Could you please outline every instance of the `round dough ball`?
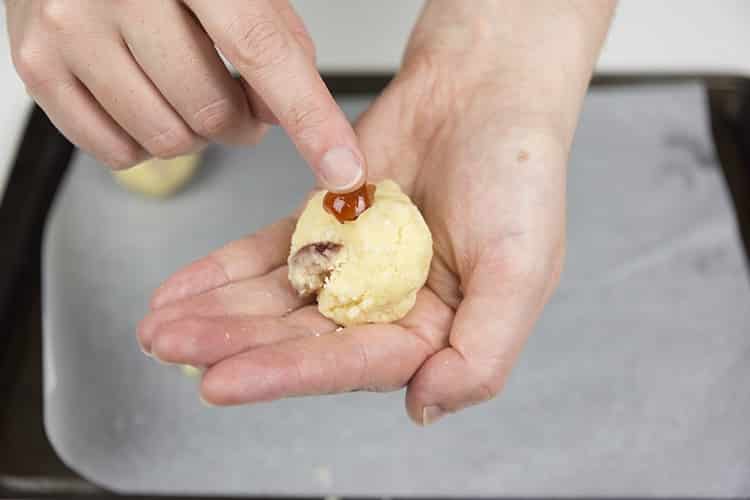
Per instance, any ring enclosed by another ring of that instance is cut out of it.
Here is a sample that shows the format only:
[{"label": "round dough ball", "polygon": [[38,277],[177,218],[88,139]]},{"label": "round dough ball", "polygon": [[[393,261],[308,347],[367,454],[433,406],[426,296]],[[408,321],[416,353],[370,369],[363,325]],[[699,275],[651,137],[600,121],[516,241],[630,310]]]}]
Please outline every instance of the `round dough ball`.
[{"label": "round dough ball", "polygon": [[202,372],[199,368],[189,365],[184,364],[179,366],[183,374],[184,375],[188,377],[196,377],[200,376]]},{"label": "round dough ball", "polygon": [[192,177],[196,169],[200,155],[194,154],[166,160],[158,159],[148,160],[132,168],[113,172],[115,179],[121,184],[132,191],[152,197],[163,198],[170,196],[183,187]]},{"label": "round dough ball", "polygon": [[373,204],[354,221],[341,223],[323,207],[324,190],[316,193],[310,200],[299,218],[293,235],[289,260],[289,279],[294,288],[302,295],[317,293],[319,311],[340,325],[349,326],[366,323],[392,322],[404,317],[414,306],[416,295],[427,279],[433,252],[431,233],[418,209],[393,181],[386,180],[377,184]]}]

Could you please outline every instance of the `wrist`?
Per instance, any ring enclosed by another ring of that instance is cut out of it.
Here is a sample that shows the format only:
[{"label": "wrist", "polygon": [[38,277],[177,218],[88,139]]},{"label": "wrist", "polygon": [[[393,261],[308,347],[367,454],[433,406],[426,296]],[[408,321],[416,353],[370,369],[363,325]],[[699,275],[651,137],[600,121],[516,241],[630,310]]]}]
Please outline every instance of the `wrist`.
[{"label": "wrist", "polygon": [[522,122],[544,122],[565,131],[571,139],[583,97],[614,8],[615,1],[592,2],[585,0],[557,3],[522,0],[458,2],[429,0],[414,30],[405,54],[402,72],[420,78],[428,74],[457,96],[475,92],[478,87],[486,94],[487,105]]},{"label": "wrist", "polygon": [[[411,51],[427,51],[462,57],[479,62],[493,60],[496,67],[516,63],[533,62],[538,58],[544,58],[553,53],[566,59],[577,57],[581,63],[592,65],[606,34],[617,0],[605,0],[594,2],[587,0],[573,0],[562,3],[550,2],[542,0],[477,0],[470,2],[457,2],[450,0],[428,0],[412,32],[407,49],[407,59]],[[512,59],[499,59],[501,55]]]}]

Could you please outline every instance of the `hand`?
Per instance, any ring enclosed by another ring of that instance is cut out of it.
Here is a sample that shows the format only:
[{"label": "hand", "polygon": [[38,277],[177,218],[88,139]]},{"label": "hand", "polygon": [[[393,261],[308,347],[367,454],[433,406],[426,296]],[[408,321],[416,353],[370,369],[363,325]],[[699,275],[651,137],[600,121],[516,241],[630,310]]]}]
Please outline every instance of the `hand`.
[{"label": "hand", "polygon": [[[407,413],[419,424],[431,423],[443,415],[493,397],[501,390],[528,334],[557,283],[561,270],[564,248],[566,160],[590,65],[578,72],[551,71],[564,79],[553,86],[549,77],[542,82],[554,91],[539,93],[538,79],[529,84],[516,61],[508,71],[488,71],[486,61],[508,60],[484,54],[477,62],[474,38],[456,32],[454,16],[449,21],[451,39],[440,35],[433,44],[416,31],[401,72],[355,126],[371,168],[370,179],[394,178],[420,208],[433,234],[435,254],[428,281],[411,313],[395,324],[358,326],[338,331],[313,305],[298,297],[287,282],[286,256],[294,218],[285,219],[253,236],[230,244],[172,276],[153,296],[152,310],[137,330],[141,347],[163,361],[207,367],[200,387],[204,400],[221,405],[249,403],[286,397],[363,390],[387,391],[406,386]],[[423,18],[436,14],[428,8]]]},{"label": "hand", "polygon": [[[245,145],[259,142],[269,123],[278,123],[285,129],[324,187],[342,192],[362,184],[365,164],[352,128],[326,88],[315,66],[315,49],[303,23],[287,0],[135,0],[126,2],[109,0],[6,0],[7,20],[14,63],[30,94],[71,141],[113,168],[127,168],[151,156],[168,158],[199,150],[209,141]],[[235,80],[219,57],[216,46],[243,76]]]}]

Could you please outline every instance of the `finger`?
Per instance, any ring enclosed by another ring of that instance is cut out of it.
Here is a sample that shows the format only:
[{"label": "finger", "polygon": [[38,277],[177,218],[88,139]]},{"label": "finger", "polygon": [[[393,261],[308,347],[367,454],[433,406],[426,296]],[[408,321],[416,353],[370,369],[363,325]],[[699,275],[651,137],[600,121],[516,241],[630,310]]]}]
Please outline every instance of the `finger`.
[{"label": "finger", "polygon": [[485,263],[476,267],[466,288],[464,297],[456,313],[450,336],[450,345],[432,356],[420,369],[409,384],[406,397],[407,412],[416,423],[423,425],[430,424],[444,415],[492,398],[501,390],[514,363],[546,300],[545,276],[530,268],[528,272],[498,270],[497,264]]},{"label": "finger", "polygon": [[88,91],[70,72],[59,59],[45,57],[45,49],[31,42],[22,40],[14,44],[12,55],[14,64],[26,86],[28,93],[46,113],[54,125],[73,143],[94,156],[103,163],[117,169],[130,167],[145,159],[148,155],[103,109]]},{"label": "finger", "polygon": [[68,140],[106,165],[115,170],[129,168],[147,159],[150,155],[135,141],[107,114],[83,85],[70,74],[66,79],[49,82],[42,86],[28,90],[31,96],[46,113],[55,127],[59,129]]},{"label": "finger", "polygon": [[277,0],[271,2],[271,5],[279,16],[286,27],[291,33],[311,62],[315,64],[316,58],[316,51],[314,43],[304,22],[295,10],[288,0]]},{"label": "finger", "polygon": [[106,111],[147,151],[153,156],[161,158],[170,158],[197,151],[204,146],[205,142],[196,136],[142,72],[122,40],[112,40],[102,37],[86,49],[84,58],[77,49],[70,49],[64,56],[73,72],[89,90]]},{"label": "finger", "polygon": [[[123,37],[139,66],[169,103],[196,134],[209,140],[230,144],[254,144],[259,141],[266,128],[251,115],[250,107],[240,81],[233,78],[219,57],[212,42],[191,14],[177,2],[161,2],[149,2],[150,14],[140,22],[122,22],[120,28]],[[135,2],[132,7],[142,9],[143,2]],[[171,20],[165,24],[164,19]]]},{"label": "finger", "polygon": [[202,397],[210,403],[218,405],[231,405],[273,400],[293,396],[328,394],[352,391],[357,389],[386,390],[402,387],[416,368],[428,356],[424,344],[402,327],[394,325],[380,325],[350,328],[338,335],[325,335],[303,338],[250,350],[220,362],[205,372],[201,388]]},{"label": "finger", "polygon": [[144,319],[138,327],[137,336],[143,351],[150,352],[152,339],[155,331],[164,323],[194,316],[205,317],[218,317],[230,315],[284,315],[310,302],[311,298],[299,296],[289,283],[287,276],[287,267],[284,266],[262,277],[231,283],[199,295],[190,297],[151,312]]},{"label": "finger", "polygon": [[188,364],[195,366],[210,366],[230,356],[261,346],[301,337],[318,336],[332,332],[336,329],[336,325],[318,312],[316,306],[306,306],[283,317],[275,316],[246,316],[190,317],[161,324],[154,333],[151,352],[158,359],[169,363]]},{"label": "finger", "polygon": [[[423,361],[443,344],[442,339],[446,334],[450,316],[444,309],[436,308],[432,300],[437,300],[432,293],[424,290],[409,320],[425,326],[419,334],[399,324],[364,325],[345,329],[334,334],[304,337],[252,349],[219,362],[206,372],[201,387],[202,396],[208,402],[219,405],[230,405],[275,400],[283,397],[337,393],[358,390],[386,391],[403,387]],[[419,322],[428,317],[442,319],[431,322]]]},{"label": "finger", "polygon": [[[303,21],[290,4],[286,1],[276,1],[271,4],[310,60],[315,64],[316,56],[316,52],[314,44],[309,34]],[[246,92],[251,103],[253,114],[262,121],[269,124],[278,125],[279,121],[258,93],[256,92],[243,80]]]},{"label": "finger", "polygon": [[157,309],[173,302],[223,286],[229,283],[263,275],[284,264],[287,258],[291,238],[296,222],[295,218],[289,217],[277,222],[252,235],[228,244],[205,257],[187,266],[173,275],[157,289],[151,300],[151,309]]},{"label": "finger", "polygon": [[267,0],[238,0],[223,2],[220,10],[212,0],[185,0],[221,51],[268,106],[324,186],[332,191],[348,191],[360,186],[365,178],[365,161],[359,149],[354,131],[345,116],[328,91],[315,66],[286,25],[283,19]]}]

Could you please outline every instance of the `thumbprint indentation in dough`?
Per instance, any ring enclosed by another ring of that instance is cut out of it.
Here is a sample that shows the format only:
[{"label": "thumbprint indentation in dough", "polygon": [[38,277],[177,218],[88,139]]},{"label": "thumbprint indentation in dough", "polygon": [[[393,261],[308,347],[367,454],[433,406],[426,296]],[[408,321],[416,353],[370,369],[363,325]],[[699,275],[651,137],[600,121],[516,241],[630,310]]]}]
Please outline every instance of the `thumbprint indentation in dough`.
[{"label": "thumbprint indentation in dough", "polygon": [[296,252],[290,261],[290,280],[297,291],[303,296],[314,294],[320,290],[335,267],[335,261],[342,248],[341,244],[330,242],[318,242],[305,245]]}]

